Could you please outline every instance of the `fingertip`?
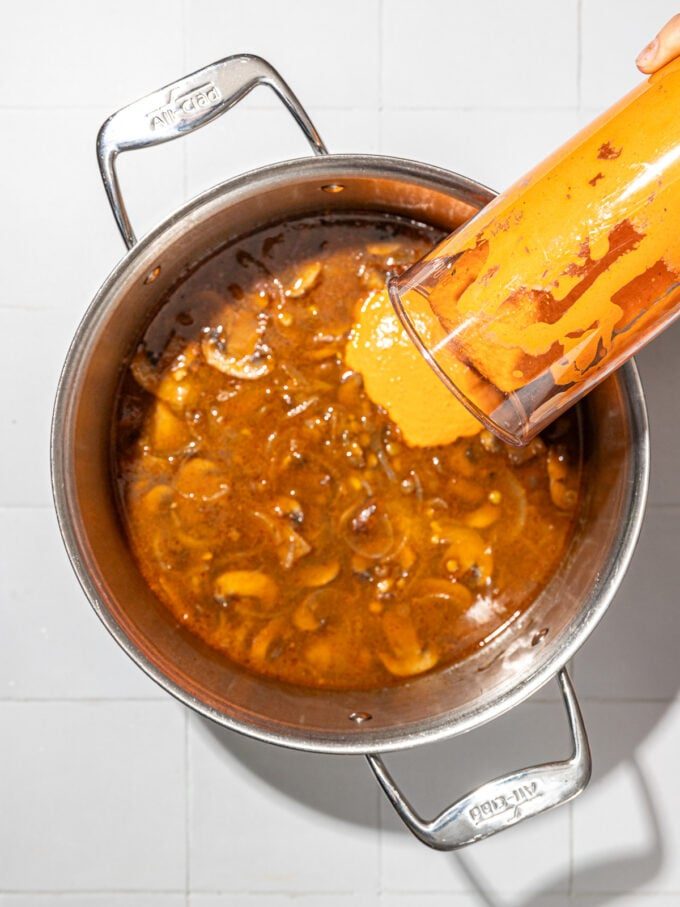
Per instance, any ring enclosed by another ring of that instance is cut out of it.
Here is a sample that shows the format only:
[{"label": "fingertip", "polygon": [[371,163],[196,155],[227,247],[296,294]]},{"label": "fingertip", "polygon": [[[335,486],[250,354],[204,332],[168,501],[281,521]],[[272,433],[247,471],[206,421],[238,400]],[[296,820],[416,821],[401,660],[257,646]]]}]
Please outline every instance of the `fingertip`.
[{"label": "fingertip", "polygon": [[657,36],[639,53],[636,59],[636,66],[642,73],[647,74],[654,72],[656,59],[660,45],[659,37]]}]

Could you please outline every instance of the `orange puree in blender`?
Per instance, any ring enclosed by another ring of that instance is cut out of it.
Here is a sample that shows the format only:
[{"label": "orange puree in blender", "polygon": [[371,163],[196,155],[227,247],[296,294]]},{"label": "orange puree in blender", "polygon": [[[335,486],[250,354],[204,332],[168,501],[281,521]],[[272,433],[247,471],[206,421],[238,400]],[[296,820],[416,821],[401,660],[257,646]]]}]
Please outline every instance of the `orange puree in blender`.
[{"label": "orange puree in blender", "polygon": [[[415,325],[437,323],[444,339],[432,350],[434,358],[449,376],[452,363],[469,368],[485,391],[472,399],[488,415],[505,400],[530,412],[579,398],[585,379],[602,378],[657,332],[680,303],[680,116],[680,58],[643,83],[568,142],[438,246],[396,283],[406,316]],[[426,397],[415,391],[401,403],[404,411],[430,406]]]},{"label": "orange puree in blender", "polygon": [[[432,446],[450,443],[460,437],[477,434],[483,427],[443,384],[408,336],[396,314],[386,290],[370,294],[363,303],[345,351],[345,360],[349,368],[362,374],[365,389],[371,400],[384,408],[400,428],[405,441],[412,446]],[[440,325],[425,317],[419,320],[419,333],[431,343],[441,332]]]}]

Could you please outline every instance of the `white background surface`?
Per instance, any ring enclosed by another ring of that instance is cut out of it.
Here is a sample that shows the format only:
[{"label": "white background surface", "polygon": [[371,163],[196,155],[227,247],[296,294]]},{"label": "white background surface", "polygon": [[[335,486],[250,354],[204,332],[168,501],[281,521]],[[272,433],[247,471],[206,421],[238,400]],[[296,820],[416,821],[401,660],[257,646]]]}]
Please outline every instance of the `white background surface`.
[{"label": "white background surface", "polygon": [[[262,54],[278,67],[307,106],[331,150],[381,152],[434,162],[501,188],[637,81],[633,55],[677,8],[671,0],[257,0],[119,0],[111,4],[80,0],[3,2],[0,50],[2,249],[0,438],[0,907],[250,907],[377,905],[381,907],[676,907],[680,902],[680,614],[678,608],[680,517],[680,324],[638,357],[652,421],[653,471],[650,508],[632,568],[604,623],[576,660],[575,676],[591,735],[596,771],[590,790],[573,804],[455,856],[430,852],[410,838],[384,804],[361,759],[294,754],[248,741],[211,727],[169,699],[128,662],[98,623],[71,575],[51,511],[47,458],[49,417],[58,371],[76,323],[98,285],[123,252],[100,185],[93,149],[97,127],[112,110],[214,59],[243,50]],[[270,95],[260,92],[215,124],[188,140],[122,159],[123,184],[140,234],[190,194],[254,165],[308,153],[301,136]],[[425,812],[502,770],[566,752],[563,715],[551,689],[499,722],[446,744],[392,757],[389,763]]]}]

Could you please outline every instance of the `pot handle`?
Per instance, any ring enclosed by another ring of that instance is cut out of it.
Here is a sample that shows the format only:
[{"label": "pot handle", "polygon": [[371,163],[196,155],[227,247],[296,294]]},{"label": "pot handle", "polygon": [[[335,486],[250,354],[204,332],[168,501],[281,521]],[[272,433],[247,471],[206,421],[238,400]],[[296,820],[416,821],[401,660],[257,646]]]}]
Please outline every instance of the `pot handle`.
[{"label": "pot handle", "polygon": [[368,755],[367,759],[385,793],[399,816],[412,833],[428,846],[441,851],[456,850],[506,829],[524,820],[567,802],[579,794],[587,785],[591,775],[591,755],[584,723],[572,684],[566,670],[562,670],[558,677],[566,709],[573,742],[572,756],[566,761],[547,763],[518,770],[484,784],[460,799],[430,821],[422,819],[402,793],[379,755]]},{"label": "pot handle", "polygon": [[117,177],[115,165],[119,153],[160,144],[178,138],[211,122],[244,98],[258,85],[266,85],[274,91],[299,125],[316,155],[327,154],[327,149],[313,124],[294,93],[274,68],[258,56],[242,54],[228,57],[209,65],[138,100],[116,112],[105,121],[97,136],[97,157],[102,178],[115,219],[128,249],[136,243],[136,237],[128,216]]}]

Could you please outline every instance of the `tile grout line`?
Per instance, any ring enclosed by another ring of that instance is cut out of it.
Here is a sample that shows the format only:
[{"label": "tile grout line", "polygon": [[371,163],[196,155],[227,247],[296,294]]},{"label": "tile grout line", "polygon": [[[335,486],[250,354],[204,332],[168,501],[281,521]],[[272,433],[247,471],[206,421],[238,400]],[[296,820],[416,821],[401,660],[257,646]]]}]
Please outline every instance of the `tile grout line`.
[{"label": "tile grout line", "polygon": [[[264,903],[278,897],[283,896],[290,900],[291,904],[311,902],[311,898],[325,897],[342,898],[351,903],[356,903],[357,891],[348,889],[332,890],[325,889],[300,891],[296,889],[206,889],[197,889],[196,894],[203,896],[225,896],[231,897],[244,895],[255,898]],[[89,895],[123,897],[138,895],[153,897],[184,894],[181,890],[170,889],[0,889],[0,896],[10,895],[23,898],[36,896],[40,899],[50,897],[81,898]],[[629,898],[636,894],[630,889],[584,890],[570,895],[566,892],[555,892],[553,896],[561,903],[561,897],[566,896],[568,903],[574,905],[592,897],[620,897]],[[475,893],[471,891],[456,891],[449,889],[388,889],[389,896],[404,898],[416,895],[427,900],[453,895],[459,897]],[[667,891],[659,890],[643,891],[644,896],[651,902],[680,895],[680,888]],[[500,895],[513,893],[501,891]]]},{"label": "tile grout line", "polygon": [[[265,901],[282,895],[291,899],[291,903],[315,897],[340,897],[354,902],[358,891],[351,889],[313,889],[302,891],[296,889],[202,888],[197,890],[195,894],[227,896],[246,895]],[[109,888],[87,889],[9,889],[0,888],[0,895],[51,897],[83,897],[89,895],[122,896],[139,895],[157,897],[168,895],[182,895],[183,891],[176,889],[123,889]],[[391,896],[406,897],[417,895],[427,898],[437,898],[444,895],[464,896],[475,893],[471,891],[456,891],[449,888],[420,889],[411,888],[407,889],[385,889]],[[629,889],[586,890],[573,893],[573,903],[595,896],[634,896],[635,892]],[[680,889],[643,891],[644,898],[659,899],[680,895]],[[570,899],[569,893],[556,891],[552,896],[559,898],[565,895]],[[512,894],[512,892],[501,889],[500,894]]]}]

